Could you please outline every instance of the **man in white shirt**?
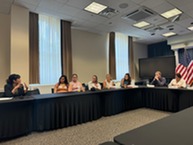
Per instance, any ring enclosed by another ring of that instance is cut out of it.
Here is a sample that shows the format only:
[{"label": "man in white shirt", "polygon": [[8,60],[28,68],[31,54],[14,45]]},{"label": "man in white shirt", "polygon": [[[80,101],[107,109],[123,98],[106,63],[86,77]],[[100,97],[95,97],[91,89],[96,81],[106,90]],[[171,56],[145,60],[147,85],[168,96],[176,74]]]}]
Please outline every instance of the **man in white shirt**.
[{"label": "man in white shirt", "polygon": [[175,75],[175,79],[172,80],[168,86],[171,87],[184,88],[186,88],[186,83],[184,79],[182,77],[180,73],[178,73]]}]

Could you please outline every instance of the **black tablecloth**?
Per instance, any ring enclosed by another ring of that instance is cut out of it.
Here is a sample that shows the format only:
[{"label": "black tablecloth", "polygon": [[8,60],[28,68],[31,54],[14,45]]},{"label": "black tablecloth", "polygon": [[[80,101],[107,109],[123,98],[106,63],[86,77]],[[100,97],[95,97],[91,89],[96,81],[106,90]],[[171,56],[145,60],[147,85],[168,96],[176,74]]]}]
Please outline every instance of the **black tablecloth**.
[{"label": "black tablecloth", "polygon": [[100,91],[73,93],[54,94],[34,95],[32,93],[31,97],[24,97],[24,99],[12,99],[14,100],[0,102],[0,140],[3,139],[15,137],[20,135],[29,133],[33,131],[38,131],[51,130],[65,127],[87,122],[98,119],[103,116],[108,116],[112,115],[133,109],[144,107],[166,111],[176,112],[189,107],[193,105],[193,90],[178,89],[158,88],[152,88],[140,87],[140,88],[105,90]]},{"label": "black tablecloth", "polygon": [[193,90],[180,89],[182,90],[178,90],[177,92],[179,96],[179,106],[178,111],[185,109],[189,107],[193,106]]},{"label": "black tablecloth", "polygon": [[141,92],[139,89],[117,89],[119,90],[103,91],[102,91],[100,95],[101,95],[101,102],[103,109],[103,116],[108,116],[117,114],[124,111],[128,111],[129,110],[138,108],[143,107],[143,102]]},{"label": "black tablecloth", "polygon": [[178,91],[177,89],[159,88],[144,88],[142,92],[144,100],[144,107],[165,111],[176,112],[179,110],[179,96]]},{"label": "black tablecloth", "polygon": [[172,115],[163,119],[157,121],[152,123],[133,130],[114,137],[114,141],[119,144],[124,145],[193,145],[192,135],[193,133],[193,107],[192,107],[188,109]]},{"label": "black tablecloth", "polygon": [[13,138],[18,136],[23,135],[30,133],[33,129],[33,100],[35,100],[31,97],[21,98],[20,97],[18,99],[18,97],[8,101],[1,101],[0,104],[0,141],[6,139]]},{"label": "black tablecloth", "polygon": [[39,131],[50,130],[74,125],[98,119],[103,116],[102,115],[100,98],[97,94],[87,93],[73,93],[69,94],[56,94],[38,95],[34,96],[35,100],[34,113],[34,130]]}]

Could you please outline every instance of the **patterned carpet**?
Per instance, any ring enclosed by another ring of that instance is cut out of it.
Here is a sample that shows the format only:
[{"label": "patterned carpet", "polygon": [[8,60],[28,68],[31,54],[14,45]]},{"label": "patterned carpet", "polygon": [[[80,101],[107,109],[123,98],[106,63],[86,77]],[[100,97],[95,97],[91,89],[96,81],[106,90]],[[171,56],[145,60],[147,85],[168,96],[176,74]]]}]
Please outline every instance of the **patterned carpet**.
[{"label": "patterned carpet", "polygon": [[134,110],[123,113],[113,116],[108,117],[104,117],[98,120],[75,126],[46,132],[38,133],[33,133],[27,136],[22,137],[8,141],[0,143],[2,145],[97,145],[104,142],[108,141],[112,141],[114,136],[118,135],[122,133],[133,129],[144,125],[170,115],[171,113],[154,110],[143,108],[135,110]]}]

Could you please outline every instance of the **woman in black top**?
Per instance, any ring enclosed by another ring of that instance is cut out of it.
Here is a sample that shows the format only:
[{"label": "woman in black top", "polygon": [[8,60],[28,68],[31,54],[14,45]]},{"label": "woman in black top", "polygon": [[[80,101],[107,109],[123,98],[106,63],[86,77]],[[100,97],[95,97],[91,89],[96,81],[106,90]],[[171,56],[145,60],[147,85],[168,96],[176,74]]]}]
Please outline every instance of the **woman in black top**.
[{"label": "woman in black top", "polygon": [[21,83],[21,79],[20,75],[16,74],[11,74],[7,80],[7,83],[4,87],[5,96],[10,97],[20,96],[24,96],[28,89],[27,85],[25,83]]}]

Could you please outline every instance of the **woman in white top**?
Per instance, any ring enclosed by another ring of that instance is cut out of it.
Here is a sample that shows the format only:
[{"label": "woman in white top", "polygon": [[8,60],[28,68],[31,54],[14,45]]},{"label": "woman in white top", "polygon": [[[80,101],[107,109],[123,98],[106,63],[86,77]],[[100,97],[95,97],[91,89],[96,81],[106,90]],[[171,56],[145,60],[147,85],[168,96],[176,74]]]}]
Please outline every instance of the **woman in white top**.
[{"label": "woman in white top", "polygon": [[98,84],[98,77],[95,75],[92,76],[92,82],[91,80],[88,84],[88,89],[91,90],[101,90],[101,86],[99,82]]},{"label": "woman in white top", "polygon": [[106,78],[103,83],[103,88],[106,89],[114,88],[115,86],[114,82],[112,81],[111,76],[112,75],[108,74],[107,73]]},{"label": "woman in white top", "polygon": [[180,74],[181,73],[177,73],[175,76],[175,79],[172,80],[168,86],[171,87],[184,88],[186,87],[186,82],[185,81]]},{"label": "woman in white top", "polygon": [[72,77],[72,81],[70,82],[68,91],[71,92],[77,92],[84,91],[83,87],[82,86],[82,82],[81,84],[78,80],[78,75],[77,74],[73,74]]}]

